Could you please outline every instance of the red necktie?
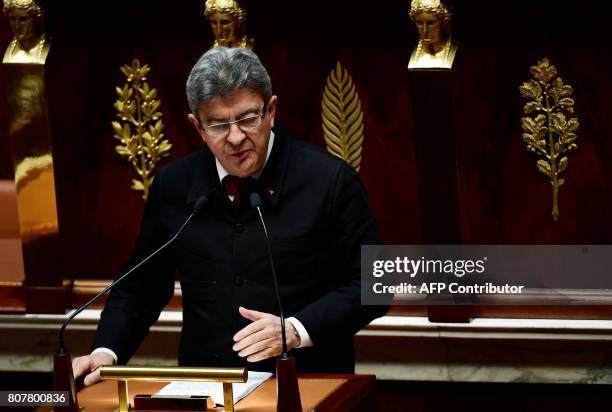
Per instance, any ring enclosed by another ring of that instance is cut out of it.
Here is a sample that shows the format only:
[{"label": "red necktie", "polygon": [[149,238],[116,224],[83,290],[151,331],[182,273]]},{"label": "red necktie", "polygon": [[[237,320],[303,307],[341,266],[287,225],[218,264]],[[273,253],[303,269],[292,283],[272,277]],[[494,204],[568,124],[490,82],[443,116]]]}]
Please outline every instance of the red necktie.
[{"label": "red necktie", "polygon": [[233,196],[233,203],[236,207],[240,205],[241,194],[243,189],[246,184],[251,178],[247,177],[243,178],[231,175],[227,175],[223,180],[223,184],[227,192],[227,194]]}]

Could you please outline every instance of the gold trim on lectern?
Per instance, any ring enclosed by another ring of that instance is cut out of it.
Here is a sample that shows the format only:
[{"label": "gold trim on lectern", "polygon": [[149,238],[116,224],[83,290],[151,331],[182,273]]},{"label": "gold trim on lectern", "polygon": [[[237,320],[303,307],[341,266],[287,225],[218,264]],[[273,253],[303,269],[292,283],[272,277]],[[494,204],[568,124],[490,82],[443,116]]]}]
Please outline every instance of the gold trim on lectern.
[{"label": "gold trim on lectern", "polygon": [[118,380],[119,412],[128,412],[129,408],[128,381],[199,381],[222,382],[224,395],[224,411],[234,411],[232,383],[241,383],[247,381],[248,374],[246,368],[200,368],[178,367],[102,366],[100,369],[100,376],[102,380]]}]

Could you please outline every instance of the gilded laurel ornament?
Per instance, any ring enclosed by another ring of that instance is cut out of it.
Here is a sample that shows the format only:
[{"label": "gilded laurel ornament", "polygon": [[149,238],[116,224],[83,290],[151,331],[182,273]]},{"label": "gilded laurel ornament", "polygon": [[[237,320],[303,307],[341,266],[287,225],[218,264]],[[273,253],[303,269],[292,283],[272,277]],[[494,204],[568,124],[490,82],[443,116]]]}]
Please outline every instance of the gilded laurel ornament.
[{"label": "gilded laurel ornament", "polygon": [[336,66],[328,76],[322,99],[322,120],[324,137],[327,145],[327,151],[345,160],[358,172],[360,168],[362,159],[362,149],[364,138],[364,132],[363,113],[360,100],[351,77],[338,61]]},{"label": "gilded laurel ornament", "polygon": [[139,179],[132,179],[132,189],[143,192],[143,199],[146,199],[153,180],[155,167],[160,160],[168,155],[172,146],[164,137],[162,115],[159,109],[161,103],[157,97],[157,90],[149,87],[146,76],[151,71],[148,65],[141,66],[139,59],[134,59],[131,66],[123,65],[120,69],[127,79],[123,88],[115,88],[119,99],[113,104],[121,121],[113,121],[114,137],[121,142],[115,149],[120,156],[125,158],[133,165]]},{"label": "gilded laurel ornament", "polygon": [[572,87],[563,83],[562,79],[557,76],[557,69],[545,58],[529,69],[533,78],[523,84],[520,88],[520,93],[527,101],[524,107],[524,113],[530,115],[522,118],[523,140],[526,144],[528,150],[535,153],[541,157],[537,162],[537,168],[551,180],[553,199],[552,217],[556,222],[559,218],[558,193],[565,180],[558,176],[568,168],[567,153],[577,149],[576,139],[579,122],[577,118],[567,116],[574,112],[574,101],[571,96],[573,91]]}]

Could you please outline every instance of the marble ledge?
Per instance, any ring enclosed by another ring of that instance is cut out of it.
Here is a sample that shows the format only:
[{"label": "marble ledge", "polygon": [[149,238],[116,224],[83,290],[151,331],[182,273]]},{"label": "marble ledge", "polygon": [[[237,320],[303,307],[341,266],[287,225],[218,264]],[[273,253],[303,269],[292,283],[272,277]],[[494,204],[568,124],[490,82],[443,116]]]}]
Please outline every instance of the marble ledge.
[{"label": "marble ledge", "polygon": [[[360,332],[358,336],[451,338],[470,339],[524,339],[612,341],[612,320],[592,320],[493,318],[477,318],[468,323],[431,323],[424,317],[386,316],[375,320]],[[48,329],[57,330],[68,315],[55,315],[27,314],[25,315],[0,315],[0,329]],[[178,311],[163,311],[151,330],[162,332],[179,332],[182,324],[182,313]],[[69,325],[69,330],[95,330],[102,310],[84,310]]]},{"label": "marble ledge", "polygon": [[[373,322],[356,336],[356,373],[375,374],[379,379],[392,380],[466,382],[592,383],[612,385],[612,321],[596,320],[512,319],[474,319],[470,324],[432,323],[425,318],[385,316]],[[0,371],[50,371],[59,328],[65,317],[61,315],[0,315]],[[163,312],[130,364],[168,366],[175,365],[182,317],[180,312]],[[66,333],[66,343],[73,354],[88,353],[100,314],[100,310],[87,310],[80,314],[69,327]]]}]

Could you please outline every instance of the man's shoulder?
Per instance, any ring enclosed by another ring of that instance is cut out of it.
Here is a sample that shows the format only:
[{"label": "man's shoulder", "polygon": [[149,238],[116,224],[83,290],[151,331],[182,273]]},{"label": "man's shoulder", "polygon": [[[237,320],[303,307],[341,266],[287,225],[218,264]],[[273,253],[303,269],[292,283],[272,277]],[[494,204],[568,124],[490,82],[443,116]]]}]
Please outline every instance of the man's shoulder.
[{"label": "man's shoulder", "polygon": [[205,164],[207,160],[208,154],[204,148],[196,151],[192,152],[174,160],[160,168],[156,178],[159,182],[159,189],[165,198],[186,199],[196,181],[201,181],[202,177],[205,173]]}]

